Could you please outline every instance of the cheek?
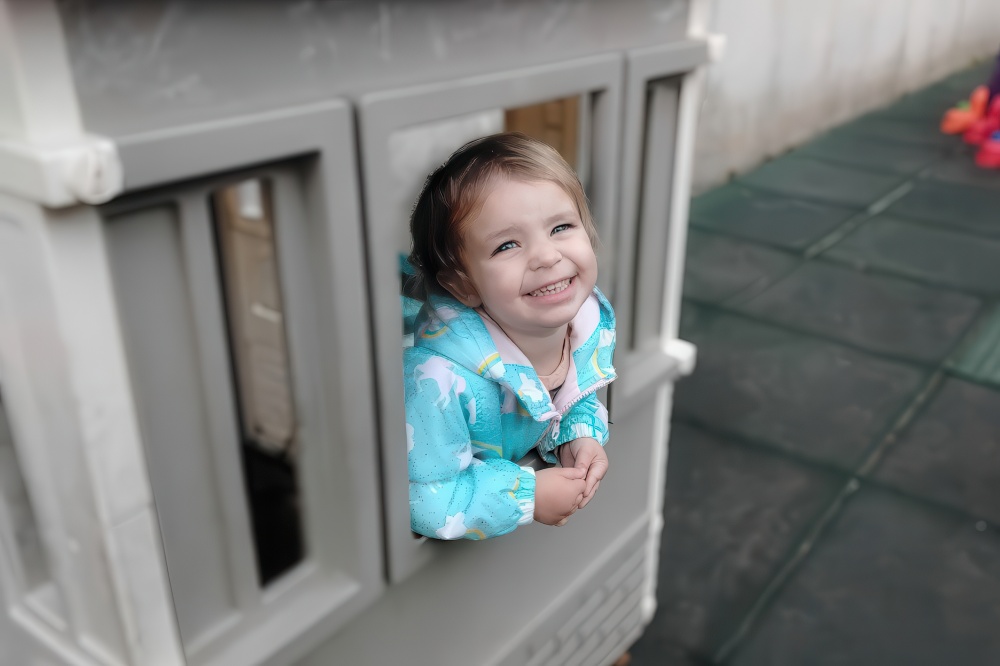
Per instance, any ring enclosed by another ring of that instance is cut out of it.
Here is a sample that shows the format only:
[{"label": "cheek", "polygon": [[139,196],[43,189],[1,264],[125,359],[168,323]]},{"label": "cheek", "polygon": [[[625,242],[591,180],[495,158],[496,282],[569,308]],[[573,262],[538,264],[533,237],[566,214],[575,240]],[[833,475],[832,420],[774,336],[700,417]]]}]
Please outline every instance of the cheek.
[{"label": "cheek", "polygon": [[589,241],[585,245],[581,246],[578,256],[581,267],[585,267],[592,270],[596,270],[597,266],[597,260],[596,255]]},{"label": "cheek", "polygon": [[588,243],[586,250],[581,257],[581,261],[580,270],[584,277],[587,286],[592,289],[596,285],[598,274],[598,264],[596,256],[593,250]]},{"label": "cheek", "polygon": [[515,274],[515,270],[511,270],[509,266],[502,266],[498,265],[491,267],[483,272],[481,278],[483,292],[488,294],[503,295],[512,290],[518,289],[520,285],[520,276]]}]

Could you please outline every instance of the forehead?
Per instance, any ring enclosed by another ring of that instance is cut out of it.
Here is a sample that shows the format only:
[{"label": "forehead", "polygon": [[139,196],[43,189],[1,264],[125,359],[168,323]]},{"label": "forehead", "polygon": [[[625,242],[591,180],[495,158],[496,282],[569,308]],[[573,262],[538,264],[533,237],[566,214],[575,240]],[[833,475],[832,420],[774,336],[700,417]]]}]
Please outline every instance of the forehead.
[{"label": "forehead", "polygon": [[498,225],[513,225],[547,221],[551,218],[569,216],[579,219],[579,214],[574,200],[557,182],[548,180],[531,180],[503,179],[495,182],[484,188],[477,210],[470,216],[467,231],[474,235],[479,235],[481,231],[486,233]]}]

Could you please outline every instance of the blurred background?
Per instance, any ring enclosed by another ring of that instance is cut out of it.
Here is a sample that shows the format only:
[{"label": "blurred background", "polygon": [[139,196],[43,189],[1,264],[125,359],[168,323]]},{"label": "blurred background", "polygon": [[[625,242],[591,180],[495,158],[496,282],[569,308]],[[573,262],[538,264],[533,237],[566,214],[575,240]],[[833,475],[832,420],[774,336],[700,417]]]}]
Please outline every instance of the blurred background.
[{"label": "blurred background", "polygon": [[[711,0],[707,5],[709,31],[727,35],[726,57],[709,69],[703,106],[699,121],[694,183],[697,192],[717,184],[828,129],[912,93],[976,62],[996,56],[999,41],[995,32],[998,8],[988,0],[964,0],[946,5],[924,0],[890,0],[883,2],[828,0],[808,4],[770,0]],[[959,99],[970,91],[956,91]]]},{"label": "blurred background", "polygon": [[976,165],[989,149],[979,146],[995,124],[970,137],[971,116],[942,133],[946,114],[966,113],[975,87],[998,83],[998,8],[994,3],[849,2],[793,3],[715,2],[710,26],[728,37],[726,59],[709,69],[696,146],[681,333],[699,347],[699,368],[678,386],[674,409],[656,618],[632,650],[633,664],[988,664],[1000,653],[993,628],[1000,617],[997,486],[1000,464],[1000,375],[996,374],[1000,171]]}]

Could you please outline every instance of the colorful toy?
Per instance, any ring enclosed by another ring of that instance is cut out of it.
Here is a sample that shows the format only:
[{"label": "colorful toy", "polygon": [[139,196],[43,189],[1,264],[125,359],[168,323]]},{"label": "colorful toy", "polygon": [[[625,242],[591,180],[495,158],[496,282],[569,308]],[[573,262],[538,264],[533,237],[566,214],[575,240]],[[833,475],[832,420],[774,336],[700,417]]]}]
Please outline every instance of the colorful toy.
[{"label": "colorful toy", "polygon": [[995,132],[1000,131],[1000,95],[994,97],[985,115],[970,126],[963,135],[964,142],[970,145],[981,145],[991,137]]},{"label": "colorful toy", "polygon": [[996,169],[1000,169],[1000,131],[995,131],[981,146],[975,157],[975,161],[978,166],[985,168]]},{"label": "colorful toy", "polygon": [[940,124],[940,130],[946,134],[960,134],[964,132],[984,115],[990,96],[990,89],[986,86],[978,86],[971,94],[968,102],[962,102],[945,113]]}]

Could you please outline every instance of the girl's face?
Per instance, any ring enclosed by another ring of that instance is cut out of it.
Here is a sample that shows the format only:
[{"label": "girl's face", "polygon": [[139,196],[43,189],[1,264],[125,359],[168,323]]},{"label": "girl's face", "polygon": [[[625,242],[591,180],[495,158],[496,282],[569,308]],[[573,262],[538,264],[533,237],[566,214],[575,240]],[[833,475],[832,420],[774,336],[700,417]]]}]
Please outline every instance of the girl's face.
[{"label": "girl's face", "polygon": [[444,277],[445,286],[463,303],[472,307],[481,306],[516,343],[523,336],[547,338],[571,321],[594,288],[597,277],[597,260],[589,238],[573,200],[554,182],[504,180],[497,183],[487,197],[478,216],[466,225],[463,241],[462,255],[468,279]]}]

